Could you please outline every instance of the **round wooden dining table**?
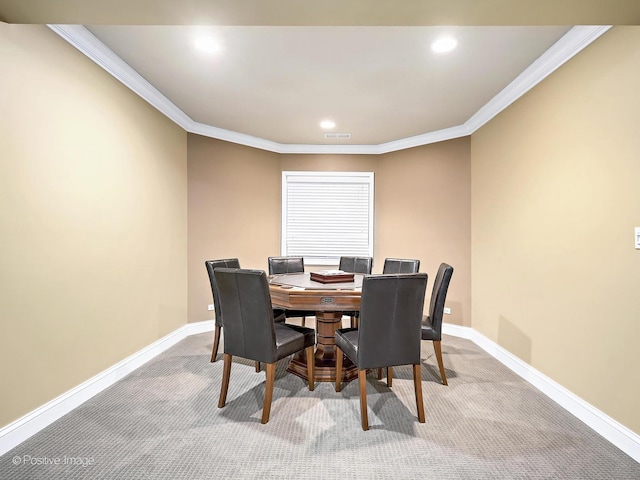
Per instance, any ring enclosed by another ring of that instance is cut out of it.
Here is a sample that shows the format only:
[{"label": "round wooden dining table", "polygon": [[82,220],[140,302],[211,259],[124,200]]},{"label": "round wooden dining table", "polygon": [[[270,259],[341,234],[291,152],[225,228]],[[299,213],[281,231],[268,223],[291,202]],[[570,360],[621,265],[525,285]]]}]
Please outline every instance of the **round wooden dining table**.
[{"label": "round wooden dining table", "polygon": [[[362,280],[363,275],[354,273],[354,280],[350,282],[324,284],[311,280],[309,273],[292,273],[294,274],[269,275],[269,288],[273,307],[295,310],[306,310],[315,311],[316,321],[316,349],[314,357],[315,380],[322,382],[335,382],[336,376],[336,360],[335,333],[337,329],[342,327],[342,321],[343,311],[357,311],[360,307]],[[300,353],[291,358],[288,371],[307,380],[307,365],[306,356]],[[347,382],[357,377],[357,369],[346,357],[343,362],[342,377],[341,381]]]}]

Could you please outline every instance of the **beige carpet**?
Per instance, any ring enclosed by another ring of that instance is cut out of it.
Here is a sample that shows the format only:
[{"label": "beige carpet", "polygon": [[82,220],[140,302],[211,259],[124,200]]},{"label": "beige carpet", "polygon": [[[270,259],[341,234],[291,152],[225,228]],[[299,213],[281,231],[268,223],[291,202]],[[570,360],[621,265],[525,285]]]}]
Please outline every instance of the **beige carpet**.
[{"label": "beige carpet", "polygon": [[226,408],[216,408],[222,370],[221,354],[217,363],[209,363],[213,334],[191,336],[0,458],[0,479],[135,479],[150,478],[183,479],[283,479],[430,479],[640,479],[640,465],[469,341],[447,336],[442,342],[449,387],[440,384],[431,342],[423,342],[423,390],[425,402],[426,424],[417,423],[411,367],[396,367],[392,389],[370,375],[368,384],[370,432],[361,431],[357,382],[350,383],[338,394],[331,383],[318,383],[314,392],[309,392],[304,381],[286,372],[287,359],[278,364],[271,420],[266,426],[260,424],[265,372],[255,373],[252,362],[237,359],[233,364]]}]

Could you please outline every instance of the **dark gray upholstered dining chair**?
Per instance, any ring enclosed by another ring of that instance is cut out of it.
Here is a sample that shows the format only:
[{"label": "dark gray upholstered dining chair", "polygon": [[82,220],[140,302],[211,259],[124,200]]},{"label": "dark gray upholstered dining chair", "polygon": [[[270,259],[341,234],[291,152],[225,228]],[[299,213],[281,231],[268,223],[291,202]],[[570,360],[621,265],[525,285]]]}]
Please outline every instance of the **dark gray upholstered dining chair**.
[{"label": "dark gray upholstered dining chair", "polygon": [[[373,258],[368,257],[341,256],[338,269],[345,272],[354,273],[371,274]],[[346,311],[342,313],[350,317],[350,325],[353,329],[358,327],[359,311]]]},{"label": "dark gray upholstered dining chair", "polygon": [[414,385],[419,422],[424,423],[424,409],[422,393],[420,349],[421,339],[421,324],[427,281],[427,273],[420,274],[404,274],[365,276],[363,280],[360,315],[362,320],[359,329],[337,329],[336,334],[336,391],[340,392],[341,386],[343,355],[352,361],[358,370],[362,430],[368,430],[368,421],[366,395],[366,370],[388,367],[388,384],[391,388],[391,366],[413,364]]},{"label": "dark gray upholstered dining chair", "polygon": [[[280,256],[278,257],[268,257],[268,262],[269,274],[272,275],[292,273],[304,273],[304,258],[299,256]],[[287,318],[296,317],[301,317],[303,327],[306,323],[306,316],[315,316],[315,311],[297,310],[286,310],[285,314]]]},{"label": "dark gray upholstered dining chair", "polygon": [[297,273],[304,272],[304,258],[300,256],[281,256],[275,257],[268,257],[269,274],[274,274]]},{"label": "dark gray upholstered dining chair", "polygon": [[429,314],[423,316],[422,327],[422,340],[432,340],[443,384],[448,385],[442,359],[441,342],[442,323],[446,296],[454,268],[446,263],[442,263],[439,267],[434,283],[429,309]]},{"label": "dark gray upholstered dining chair", "polygon": [[216,268],[214,272],[218,292],[221,311],[224,319],[225,339],[224,346],[224,368],[218,407],[225,407],[229,383],[232,357],[237,356],[266,364],[266,385],[261,423],[268,423],[275,380],[275,365],[277,361],[302,350],[306,350],[309,385],[309,390],[314,391],[314,355],[315,333],[313,329],[281,323],[275,323],[272,319],[272,306],[267,278],[264,271],[223,268]]},{"label": "dark gray upholstered dining chair", "polygon": [[383,270],[383,274],[411,273],[417,273],[419,270],[420,260],[414,259],[406,259],[390,258],[386,258],[384,263]]},{"label": "dark gray upholstered dining chair", "polygon": [[[386,258],[384,263],[383,270],[383,274],[414,273],[418,273],[420,264],[420,260],[413,259]],[[382,379],[382,370],[383,369],[379,368],[377,373],[378,379]]]},{"label": "dark gray upholstered dining chair", "polygon": [[[240,266],[238,258],[230,258],[228,259],[207,260],[205,263],[210,282],[213,300],[214,302],[215,320],[214,339],[212,351],[211,362],[215,362],[219,346],[220,338],[220,333],[223,326],[223,319],[218,299],[217,288],[214,275],[214,269],[221,267],[232,268],[240,268]],[[277,322],[284,322],[286,317],[283,309],[274,309],[273,312],[274,320]],[[258,371],[260,366],[256,365]]]}]

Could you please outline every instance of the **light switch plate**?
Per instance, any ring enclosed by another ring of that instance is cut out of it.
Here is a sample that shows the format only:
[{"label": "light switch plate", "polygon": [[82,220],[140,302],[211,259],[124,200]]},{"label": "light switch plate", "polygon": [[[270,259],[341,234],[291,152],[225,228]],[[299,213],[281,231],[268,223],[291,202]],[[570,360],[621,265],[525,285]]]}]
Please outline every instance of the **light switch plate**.
[{"label": "light switch plate", "polygon": [[635,249],[640,249],[640,227],[635,227]]}]

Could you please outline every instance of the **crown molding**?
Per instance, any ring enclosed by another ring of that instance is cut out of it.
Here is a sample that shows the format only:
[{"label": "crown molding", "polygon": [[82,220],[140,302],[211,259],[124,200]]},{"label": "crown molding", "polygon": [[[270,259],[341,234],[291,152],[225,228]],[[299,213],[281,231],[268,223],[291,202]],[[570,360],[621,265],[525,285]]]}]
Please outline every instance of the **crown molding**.
[{"label": "crown molding", "polygon": [[48,25],[48,27],[133,91],[166,116],[187,131],[193,122],[190,117],[181,110],[104,44],[82,25]]},{"label": "crown molding", "polygon": [[277,153],[280,153],[282,145],[278,143],[264,139],[241,133],[216,127],[191,120],[188,128],[185,128],[188,132],[230,142],[247,146]]},{"label": "crown molding", "polygon": [[378,145],[367,145],[361,144],[357,145],[345,144],[334,145],[292,144],[280,144],[281,149],[279,153],[286,154],[365,154],[376,155],[380,153]]},{"label": "crown molding", "polygon": [[570,30],[528,67],[500,92],[481,108],[470,118],[464,124],[471,134],[497,115],[521,97],[545,78],[606,32],[612,26],[575,26]]},{"label": "crown molding", "polygon": [[193,120],[105,45],[82,25],[52,25],[48,27],[161,112],[188,132],[281,154],[369,154],[378,155],[466,136],[470,135],[493,118],[553,72],[607,31],[611,26],[576,26],[571,29],[499,93],[473,115],[463,124],[432,132],[375,145],[357,145],[343,144],[339,145],[283,144],[197,122]]},{"label": "crown molding", "polygon": [[387,153],[443,141],[462,137],[470,135],[472,133],[465,124],[456,126],[419,135],[393,141],[378,145],[380,154]]}]

